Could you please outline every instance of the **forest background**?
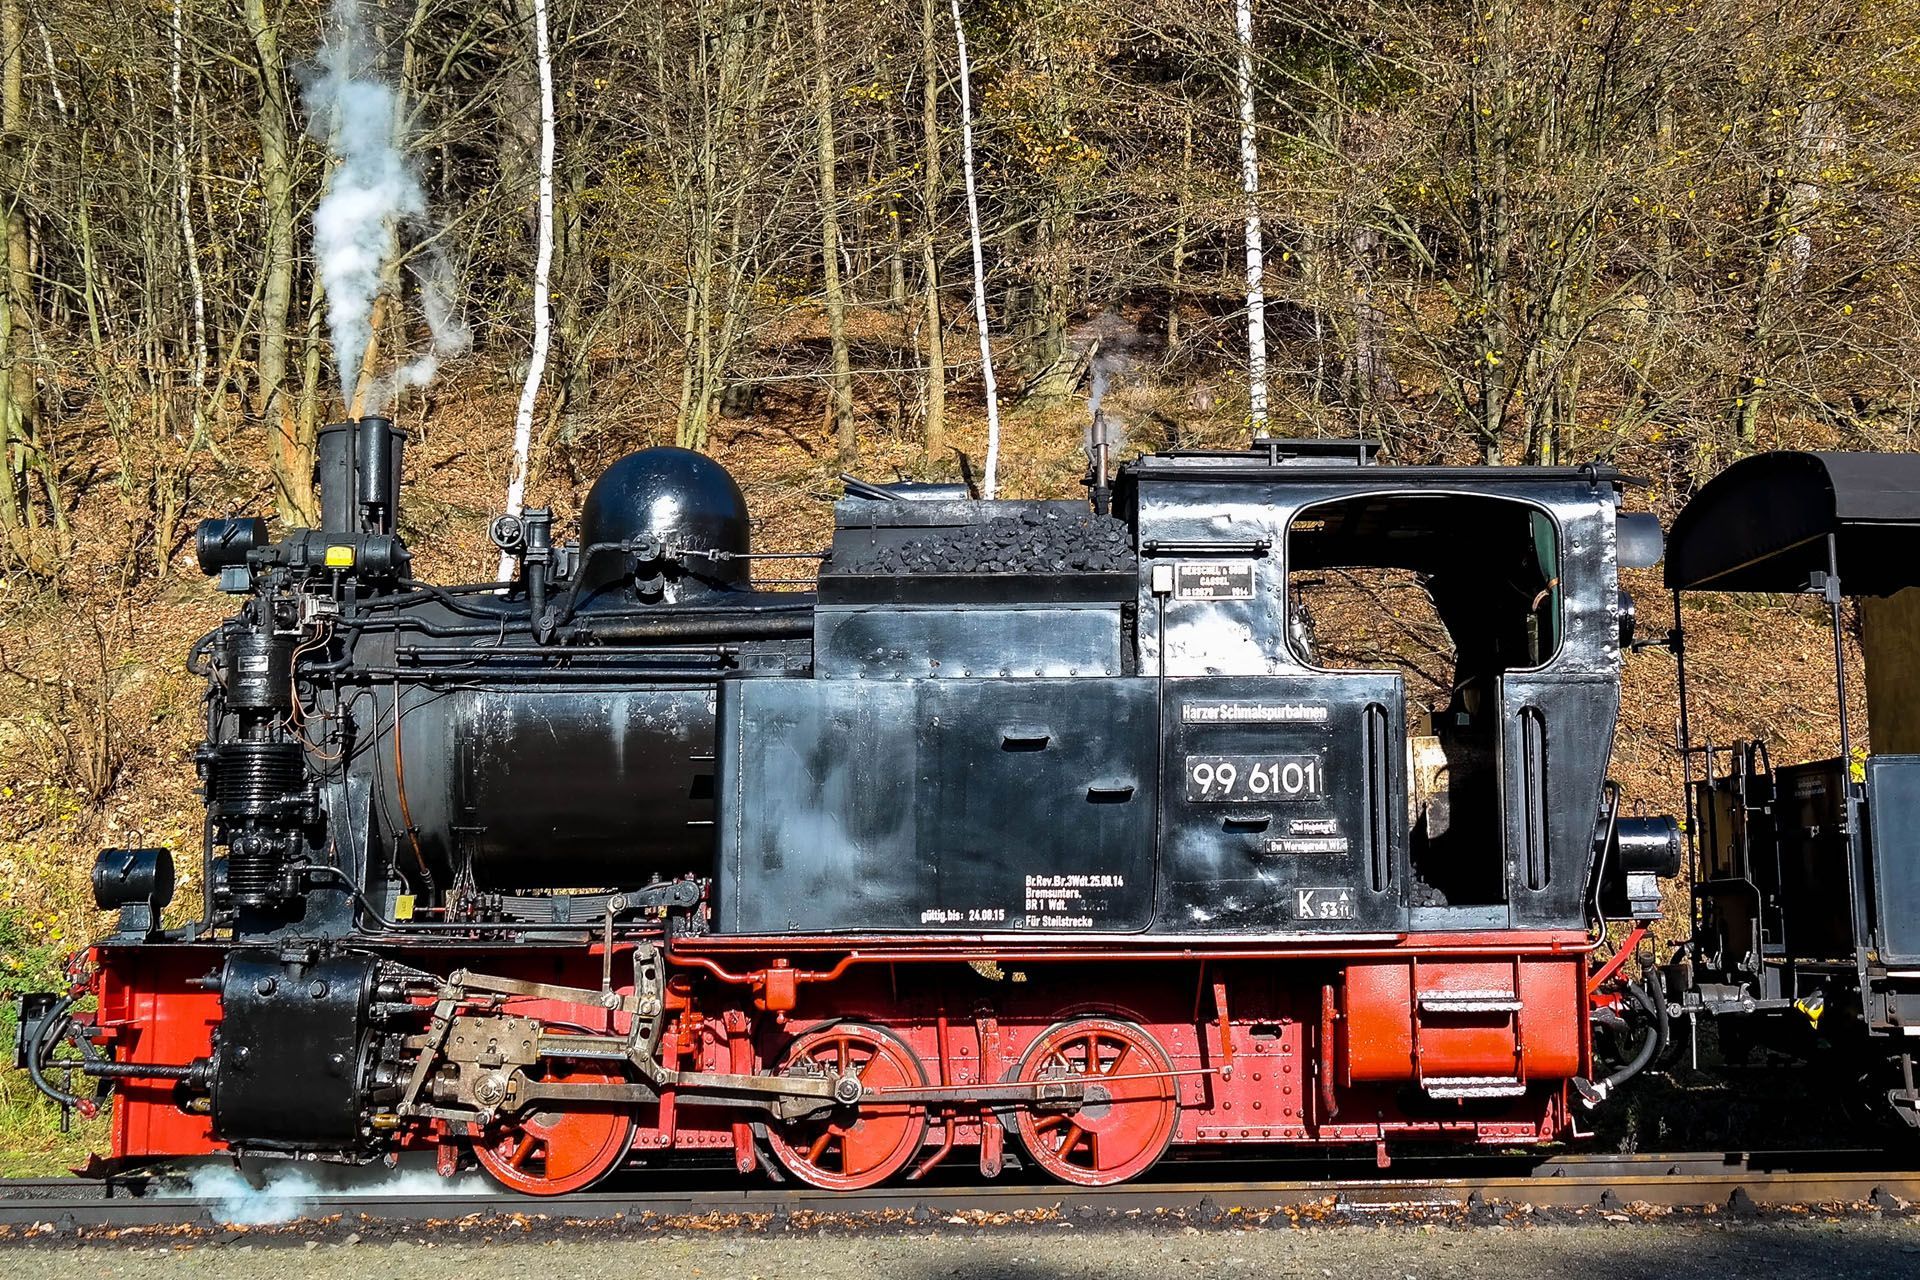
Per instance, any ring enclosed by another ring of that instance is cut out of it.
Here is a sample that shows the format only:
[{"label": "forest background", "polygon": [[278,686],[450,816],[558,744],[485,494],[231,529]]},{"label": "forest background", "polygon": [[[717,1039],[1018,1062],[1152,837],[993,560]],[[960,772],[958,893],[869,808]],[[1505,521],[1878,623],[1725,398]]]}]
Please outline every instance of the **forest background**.
[{"label": "forest background", "polygon": [[[551,355],[532,419],[528,497],[570,518],[599,467],[632,448],[671,442],[715,453],[742,479],[763,549],[819,548],[841,473],[947,479],[983,461],[987,413],[975,303],[984,302],[1002,413],[1001,495],[1065,497],[1079,492],[1090,393],[1100,387],[1126,450],[1243,444],[1257,425],[1248,394],[1247,217],[1258,216],[1271,434],[1380,437],[1394,462],[1616,462],[1652,482],[1632,498],[1665,514],[1733,457],[1776,446],[1910,450],[1920,403],[1920,5],[1916,0],[1262,1],[1243,41],[1231,0],[975,0],[964,5],[985,292],[976,298],[965,185],[955,20],[946,0],[549,0],[555,143]],[[423,576],[470,580],[493,563],[483,530],[504,500],[532,327],[541,143],[534,0],[0,1],[0,991],[42,988],[101,922],[84,887],[93,851],[125,842],[197,850],[201,823],[189,755],[201,709],[181,656],[224,606],[191,562],[192,522],[235,512],[310,519],[313,433],[352,408],[386,408],[411,434],[405,529]],[[350,23],[421,198],[389,223],[401,253],[377,269],[363,355],[341,370],[313,236],[315,207],[341,182],[339,117],[318,109],[325,46]],[[1705,729],[1822,753],[1835,722],[1819,617],[1784,599],[1716,602],[1693,643]],[[1676,807],[1671,658],[1633,657],[1617,771],[1638,803]],[[0,1172],[41,1167],[73,1150],[20,1079],[0,1079]],[[1242,89],[1250,91],[1260,181],[1249,199],[1242,162]],[[1667,625],[1656,579],[1639,581],[1646,629]]]}]

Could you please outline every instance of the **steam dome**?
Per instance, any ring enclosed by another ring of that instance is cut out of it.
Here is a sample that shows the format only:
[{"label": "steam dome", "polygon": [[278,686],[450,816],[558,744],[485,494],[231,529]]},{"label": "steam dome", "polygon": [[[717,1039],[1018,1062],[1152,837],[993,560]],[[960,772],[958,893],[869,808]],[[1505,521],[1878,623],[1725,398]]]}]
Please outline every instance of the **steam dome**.
[{"label": "steam dome", "polygon": [[[744,557],[750,546],[750,522],[744,495],[725,467],[702,453],[675,447],[657,447],[630,454],[611,464],[593,484],[582,510],[579,527],[582,547],[647,538],[661,550],[718,551]],[[683,555],[677,565],[668,559],[664,575],[677,586],[674,596],[692,591],[742,589],[749,584],[749,564],[744,558],[715,560]],[[584,586],[591,591],[635,572],[635,557],[602,552],[583,567]]]}]

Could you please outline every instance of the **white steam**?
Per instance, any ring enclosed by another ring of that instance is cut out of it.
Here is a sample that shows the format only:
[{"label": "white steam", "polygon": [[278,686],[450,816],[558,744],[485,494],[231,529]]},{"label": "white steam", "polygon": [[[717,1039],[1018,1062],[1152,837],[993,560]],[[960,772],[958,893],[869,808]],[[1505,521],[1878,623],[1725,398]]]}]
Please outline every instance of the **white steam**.
[{"label": "white steam", "polygon": [[1098,415],[1111,380],[1108,360],[1104,353],[1099,353],[1094,359],[1091,372],[1091,382],[1089,398],[1089,410],[1091,415]]},{"label": "white steam", "polygon": [[256,1186],[241,1170],[228,1164],[200,1168],[184,1181],[168,1183],[158,1190],[161,1197],[207,1201],[209,1215],[219,1224],[241,1226],[267,1225],[291,1222],[327,1207],[319,1202],[328,1198],[350,1196],[356,1199],[402,1197],[463,1196],[490,1191],[493,1186],[472,1173],[445,1179],[429,1169],[367,1177],[364,1171],[315,1169],[307,1166],[274,1167]]},{"label": "white steam", "polygon": [[289,1222],[304,1216],[308,1205],[322,1191],[318,1183],[306,1170],[292,1169],[267,1179],[262,1187],[255,1187],[237,1168],[213,1167],[196,1171],[184,1188],[166,1193],[212,1202],[208,1211],[218,1223],[234,1225],[261,1225]]},{"label": "white steam", "polygon": [[[396,253],[403,227],[422,239],[428,231],[426,198],[418,176],[404,152],[394,91],[373,74],[361,34],[363,26],[358,0],[335,0],[332,13],[333,37],[320,51],[318,72],[305,89],[311,132],[328,143],[337,160],[327,189],[314,214],[314,257],[326,291],[329,325],[343,401],[351,404],[372,336],[373,313],[384,269]],[[412,265],[431,338],[430,351],[399,367],[391,378],[378,380],[369,412],[377,410],[401,388],[426,385],[444,360],[467,351],[472,336],[458,315],[454,275],[448,258],[430,243],[413,254]]]},{"label": "white steam", "polygon": [[455,275],[450,260],[437,244],[427,244],[417,251],[410,264],[418,285],[421,308],[431,336],[430,350],[400,367],[395,376],[395,389],[424,386],[436,376],[443,361],[466,353],[471,347],[472,333],[459,317]]},{"label": "white steam", "polygon": [[1083,434],[1083,446],[1089,457],[1097,457],[1098,446],[1104,442],[1110,459],[1117,459],[1128,443],[1128,433],[1125,423],[1113,415],[1102,412],[1102,403],[1110,386],[1114,368],[1124,366],[1124,357],[1111,361],[1103,350],[1097,353],[1091,367],[1089,398],[1089,420]]},{"label": "white steam", "polygon": [[1088,370],[1089,382],[1088,424],[1084,434],[1084,446],[1090,456],[1096,451],[1098,427],[1103,426],[1110,456],[1116,457],[1127,445],[1126,425],[1109,414],[1102,420],[1103,403],[1116,375],[1124,375],[1133,371],[1142,337],[1137,328],[1116,311],[1110,308],[1083,326],[1078,336],[1090,354]]}]

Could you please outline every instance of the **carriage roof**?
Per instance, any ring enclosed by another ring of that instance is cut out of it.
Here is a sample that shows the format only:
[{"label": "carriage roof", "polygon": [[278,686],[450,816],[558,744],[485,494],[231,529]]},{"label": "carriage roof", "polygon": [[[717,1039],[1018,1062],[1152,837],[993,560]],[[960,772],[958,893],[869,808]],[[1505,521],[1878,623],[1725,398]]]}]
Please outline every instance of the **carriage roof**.
[{"label": "carriage roof", "polygon": [[1700,489],[1673,523],[1666,556],[1666,585],[1675,590],[1797,592],[1817,584],[1816,576],[1835,570],[1846,596],[1883,596],[1920,582],[1920,454],[1781,451],[1757,455],[1737,462]]}]

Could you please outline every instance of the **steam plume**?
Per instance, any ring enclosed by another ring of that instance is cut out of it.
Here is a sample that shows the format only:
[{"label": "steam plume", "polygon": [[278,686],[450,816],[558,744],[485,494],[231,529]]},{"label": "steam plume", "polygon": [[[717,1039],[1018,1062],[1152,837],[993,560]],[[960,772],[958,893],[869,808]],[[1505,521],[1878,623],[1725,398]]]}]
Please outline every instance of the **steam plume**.
[{"label": "steam plume", "polygon": [[257,1185],[237,1168],[222,1165],[198,1168],[184,1181],[163,1181],[156,1190],[161,1198],[189,1198],[207,1202],[208,1213],[216,1223],[232,1225],[264,1225],[290,1222],[338,1208],[327,1199],[348,1196],[357,1198],[467,1196],[492,1189],[483,1179],[471,1174],[446,1179],[427,1169],[391,1173],[381,1170],[331,1168],[326,1170],[292,1166],[268,1170]]},{"label": "steam plume", "polygon": [[1114,377],[1130,372],[1135,362],[1135,348],[1141,342],[1138,330],[1117,312],[1109,308],[1083,328],[1083,336],[1091,351],[1089,367],[1089,423],[1084,436],[1084,445],[1090,456],[1096,447],[1096,423],[1103,423],[1110,454],[1117,454],[1127,445],[1126,425],[1111,415],[1102,416],[1103,403]]},{"label": "steam plume", "polygon": [[1089,398],[1089,411],[1091,416],[1097,416],[1100,412],[1102,403],[1109,385],[1111,378],[1105,353],[1100,353],[1094,359],[1091,370],[1091,382]]},{"label": "steam plume", "polygon": [[[334,0],[331,39],[320,51],[318,72],[304,93],[312,132],[329,143],[337,159],[328,189],[314,214],[314,255],[327,295],[329,328],[344,402],[351,403],[372,334],[373,307],[381,286],[381,272],[397,251],[400,228],[426,233],[427,202],[419,179],[404,153],[394,91],[374,75],[361,34],[363,26],[358,0]],[[415,256],[413,267],[432,339],[430,351],[401,368],[374,393],[382,402],[400,387],[425,385],[446,359],[468,350],[472,336],[458,318],[453,273],[446,256],[430,245]]]}]

